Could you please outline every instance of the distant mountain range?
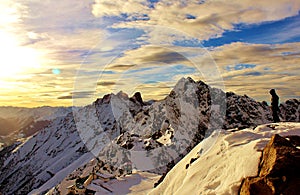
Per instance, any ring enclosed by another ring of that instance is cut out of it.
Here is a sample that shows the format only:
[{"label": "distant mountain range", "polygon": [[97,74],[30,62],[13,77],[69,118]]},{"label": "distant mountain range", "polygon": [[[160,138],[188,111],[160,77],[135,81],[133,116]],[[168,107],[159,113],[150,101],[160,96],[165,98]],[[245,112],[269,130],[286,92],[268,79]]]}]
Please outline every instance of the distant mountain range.
[{"label": "distant mountain range", "polygon": [[12,107],[0,107],[0,142],[6,145],[10,145],[19,139],[26,138],[32,135],[40,130],[44,128],[54,119],[58,117],[66,116],[66,114],[72,111],[71,107],[53,107],[45,106],[43,107],[32,108]]},{"label": "distant mountain range", "polygon": [[[124,93],[110,94],[98,99],[90,105],[80,108],[54,108],[44,107],[36,110],[12,108],[0,108],[0,123],[6,124],[2,132],[2,136],[8,136],[9,128],[14,129],[15,134],[24,134],[29,137],[22,145],[15,144],[5,148],[0,153],[0,191],[4,194],[42,194],[51,189],[59,194],[66,190],[64,182],[74,180],[96,169],[118,176],[129,174],[134,170],[146,171],[159,174],[166,173],[180,160],[205,138],[212,134],[224,130],[237,131],[244,128],[254,128],[258,125],[272,122],[271,110],[266,102],[258,102],[246,95],[242,96],[211,87],[200,81],[196,82],[190,78],[181,78],[167,97],[162,100],[150,102],[143,102],[141,94],[137,92],[131,97]],[[281,115],[282,120],[300,122],[300,100],[292,99],[280,105]],[[32,129],[40,121],[49,121],[45,123],[41,122],[41,128]],[[31,118],[32,123],[25,122]]]}]

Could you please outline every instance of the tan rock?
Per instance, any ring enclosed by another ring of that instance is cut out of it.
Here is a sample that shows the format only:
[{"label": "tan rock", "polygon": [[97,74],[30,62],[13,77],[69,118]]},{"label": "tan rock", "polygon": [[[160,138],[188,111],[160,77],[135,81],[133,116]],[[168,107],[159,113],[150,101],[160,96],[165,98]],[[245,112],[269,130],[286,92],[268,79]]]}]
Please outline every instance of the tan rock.
[{"label": "tan rock", "polygon": [[262,194],[266,195],[271,194],[300,194],[300,151],[297,147],[300,145],[299,136],[289,136],[285,138],[280,136],[276,134],[272,137],[270,141],[264,149],[262,159],[259,166],[259,172],[257,177],[249,177],[243,180],[240,190],[240,195],[253,195]]}]

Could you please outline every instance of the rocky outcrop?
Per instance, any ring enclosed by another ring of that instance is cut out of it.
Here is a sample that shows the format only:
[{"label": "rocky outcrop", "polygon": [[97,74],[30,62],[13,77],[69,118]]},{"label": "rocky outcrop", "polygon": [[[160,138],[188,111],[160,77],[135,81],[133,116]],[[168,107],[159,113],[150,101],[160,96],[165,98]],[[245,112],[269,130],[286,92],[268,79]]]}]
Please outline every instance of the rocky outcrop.
[{"label": "rocky outcrop", "polygon": [[277,134],[275,134],[265,148],[264,148],[262,157],[261,162],[259,166],[259,171],[258,176],[254,177],[249,177],[243,180],[240,190],[240,195],[251,195],[262,194],[266,195],[277,194],[299,194],[300,188],[300,148],[299,150],[300,142],[300,136],[294,136],[282,137]]},{"label": "rocky outcrop", "polygon": [[226,110],[226,115],[225,122],[223,126],[224,129],[231,129],[236,128],[241,129],[249,127],[253,127],[258,125],[268,123],[272,121],[272,117],[269,106],[266,103],[262,102],[258,102],[251,98],[246,95],[242,96],[235,94],[231,92],[227,92],[226,95],[226,103],[227,101]]},{"label": "rocky outcrop", "polygon": [[279,105],[280,111],[280,116],[283,121],[291,121],[300,122],[300,100],[295,99],[291,99]]},{"label": "rocky outcrop", "polygon": [[140,105],[144,105],[144,103],[140,92],[136,92],[133,96],[133,97],[130,98],[130,100],[136,103],[137,101]]}]

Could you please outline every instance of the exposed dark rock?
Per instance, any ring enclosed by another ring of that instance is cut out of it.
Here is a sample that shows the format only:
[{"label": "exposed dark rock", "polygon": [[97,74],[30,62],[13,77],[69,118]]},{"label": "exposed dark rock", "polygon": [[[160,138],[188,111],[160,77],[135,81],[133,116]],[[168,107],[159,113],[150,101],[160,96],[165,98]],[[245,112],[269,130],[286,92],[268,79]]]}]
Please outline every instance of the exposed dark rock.
[{"label": "exposed dark rock", "polygon": [[161,182],[162,184],[162,182],[167,174],[168,173],[163,173],[163,174],[160,178],[155,184],[154,182],[154,188],[156,188]]},{"label": "exposed dark rock", "polygon": [[136,103],[137,101],[140,105],[144,105],[144,103],[140,92],[136,92],[133,96],[133,97],[130,98],[130,100]]},{"label": "exposed dark rock", "polygon": [[151,138],[155,140],[160,138],[162,135],[163,134],[159,131],[155,132],[151,137],[153,137]]},{"label": "exposed dark rock", "polygon": [[226,113],[225,122],[223,126],[224,129],[231,129],[236,128],[241,129],[249,127],[258,126],[256,125],[267,123],[272,121],[272,117],[269,106],[264,103],[258,102],[253,99],[248,97],[249,96],[241,96],[237,95],[232,92],[227,92],[226,95]]},{"label": "exposed dark rock", "polygon": [[52,177],[56,174],[51,173],[53,172],[47,171],[46,172]]},{"label": "exposed dark rock", "polygon": [[299,194],[300,190],[300,150],[296,147],[300,145],[300,136],[289,136],[285,138],[280,136],[276,134],[272,137],[270,141],[264,149],[261,161],[259,167],[259,171],[258,176],[254,177],[249,177],[243,180],[240,190],[240,195],[251,195],[262,194],[266,195],[277,194]]},{"label": "exposed dark rock", "polygon": [[191,158],[190,160],[190,164],[191,164],[199,158]]},{"label": "exposed dark rock", "polygon": [[294,99],[289,99],[291,100],[288,100],[284,103],[280,104],[279,109],[280,107],[280,117],[281,117],[283,121],[289,121],[300,122],[300,100]]},{"label": "exposed dark rock", "polygon": [[122,147],[129,150],[133,148],[134,147],[133,143],[129,142],[124,145],[122,145]]},{"label": "exposed dark rock", "polygon": [[190,164],[186,164],[185,170],[186,169],[188,169],[189,165]]},{"label": "exposed dark rock", "polygon": [[4,147],[0,152],[0,167],[2,167],[4,162],[7,158],[17,146],[18,146],[23,142],[15,142],[15,143],[9,146]]},{"label": "exposed dark rock", "polygon": [[167,164],[167,171],[164,173],[163,174],[160,178],[155,184],[154,182],[154,188],[155,188],[163,181],[167,174],[176,164],[174,160],[173,160]]}]

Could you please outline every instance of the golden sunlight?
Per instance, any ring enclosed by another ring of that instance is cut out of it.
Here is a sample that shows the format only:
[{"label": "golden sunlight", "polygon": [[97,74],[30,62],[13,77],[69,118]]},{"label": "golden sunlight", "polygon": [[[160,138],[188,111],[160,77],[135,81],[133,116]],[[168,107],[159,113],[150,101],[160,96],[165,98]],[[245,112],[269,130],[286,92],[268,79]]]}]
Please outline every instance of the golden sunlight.
[{"label": "golden sunlight", "polygon": [[39,58],[39,54],[36,49],[31,48],[23,47],[19,45],[18,41],[13,35],[8,33],[4,31],[0,31],[0,43],[1,41],[0,50],[1,56],[0,62],[1,66],[0,75],[1,80],[6,78],[10,78],[15,77],[22,73],[27,73],[35,69],[40,67]]}]

